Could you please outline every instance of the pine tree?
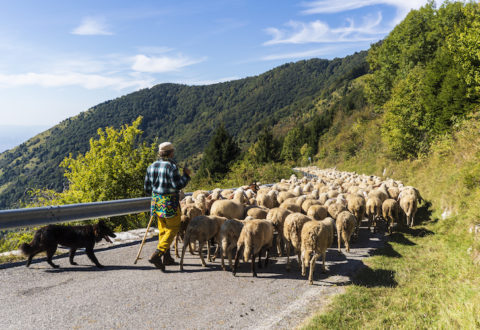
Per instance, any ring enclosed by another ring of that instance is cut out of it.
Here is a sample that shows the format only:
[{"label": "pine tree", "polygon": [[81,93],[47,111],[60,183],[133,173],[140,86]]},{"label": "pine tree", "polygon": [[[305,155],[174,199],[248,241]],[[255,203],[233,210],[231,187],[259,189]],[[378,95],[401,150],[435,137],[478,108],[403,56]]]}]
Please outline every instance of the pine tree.
[{"label": "pine tree", "polygon": [[229,170],[231,165],[238,157],[240,153],[240,150],[235,140],[227,132],[223,124],[221,124],[216,129],[204,152],[198,175],[204,177],[208,176],[216,178],[223,177]]}]

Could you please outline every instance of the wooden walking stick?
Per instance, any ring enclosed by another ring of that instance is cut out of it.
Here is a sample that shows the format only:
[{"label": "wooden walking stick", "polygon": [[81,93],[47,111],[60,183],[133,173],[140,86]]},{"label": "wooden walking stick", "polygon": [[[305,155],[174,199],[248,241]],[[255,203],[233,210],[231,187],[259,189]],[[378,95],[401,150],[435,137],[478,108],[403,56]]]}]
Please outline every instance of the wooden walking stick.
[{"label": "wooden walking stick", "polygon": [[135,265],[140,258],[141,260],[140,256],[143,246],[145,242],[146,238],[147,235],[152,222],[154,217],[155,213],[152,213],[151,217],[150,218],[149,222],[147,226],[146,231],[141,243],[138,253],[134,262]]}]

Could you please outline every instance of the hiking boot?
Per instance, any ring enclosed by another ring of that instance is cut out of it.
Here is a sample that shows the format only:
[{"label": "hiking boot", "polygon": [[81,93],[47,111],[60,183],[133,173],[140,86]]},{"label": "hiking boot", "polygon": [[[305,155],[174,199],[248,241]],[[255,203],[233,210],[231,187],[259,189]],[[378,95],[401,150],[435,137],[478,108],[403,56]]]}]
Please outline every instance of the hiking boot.
[{"label": "hiking boot", "polygon": [[165,266],[162,262],[162,258],[161,257],[165,253],[157,249],[152,255],[148,261],[154,265],[155,267],[159,269],[163,272],[165,271]]},{"label": "hiking boot", "polygon": [[174,258],[172,258],[169,248],[163,255],[163,264],[166,266],[174,265],[178,265]]}]

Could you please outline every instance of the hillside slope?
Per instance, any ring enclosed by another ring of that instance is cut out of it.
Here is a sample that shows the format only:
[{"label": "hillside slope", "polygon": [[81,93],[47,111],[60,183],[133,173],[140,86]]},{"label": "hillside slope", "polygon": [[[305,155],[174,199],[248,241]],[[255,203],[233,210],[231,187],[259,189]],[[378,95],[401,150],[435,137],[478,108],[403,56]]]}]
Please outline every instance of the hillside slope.
[{"label": "hillside slope", "polygon": [[63,189],[63,177],[58,165],[68,154],[84,153],[87,149],[89,139],[96,136],[97,129],[108,126],[118,127],[130,123],[139,116],[144,116],[141,128],[144,132],[144,141],[151,142],[157,137],[161,140],[170,140],[178,146],[178,160],[198,155],[208,142],[214,129],[220,122],[224,123],[227,130],[236,137],[242,147],[255,140],[262,127],[267,125],[270,127],[294,114],[298,117],[311,108],[316,98],[326,95],[347,82],[367,72],[366,52],[360,52],[342,59],[327,60],[315,59],[282,65],[261,75],[224,83],[205,86],[190,86],[175,84],[162,84],[127,95],[98,105],[76,116],[66,120],[15,148],[0,154],[0,209],[19,206],[19,201],[24,195],[28,188],[43,187],[59,190]]}]

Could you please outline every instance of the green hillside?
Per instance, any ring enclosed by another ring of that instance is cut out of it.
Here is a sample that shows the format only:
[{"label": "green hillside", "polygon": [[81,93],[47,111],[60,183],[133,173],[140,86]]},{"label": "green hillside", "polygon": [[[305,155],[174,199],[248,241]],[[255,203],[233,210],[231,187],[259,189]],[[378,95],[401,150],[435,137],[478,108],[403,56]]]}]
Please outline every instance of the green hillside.
[{"label": "green hillside", "polygon": [[190,86],[174,84],[162,84],[127,95],[98,105],[74,117],[68,119],[17,147],[0,155],[0,209],[19,206],[19,201],[30,187],[46,188],[62,190],[64,182],[62,173],[58,166],[61,161],[71,153],[75,154],[87,152],[89,139],[96,136],[97,129],[109,126],[118,128],[122,125],[131,123],[140,115],[144,117],[141,128],[144,132],[143,141],[151,142],[156,138],[173,141],[178,147],[178,160],[197,156],[201,153],[212,135],[214,128],[223,122],[226,128],[237,140],[242,148],[254,141],[263,127],[272,127],[277,124],[288,122],[292,116],[302,118],[304,114],[311,110],[317,99],[323,97],[357,77],[367,73],[366,52],[360,52],[342,59],[327,60],[315,59],[286,64],[258,76],[206,86]]}]

